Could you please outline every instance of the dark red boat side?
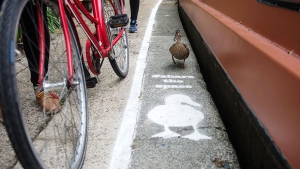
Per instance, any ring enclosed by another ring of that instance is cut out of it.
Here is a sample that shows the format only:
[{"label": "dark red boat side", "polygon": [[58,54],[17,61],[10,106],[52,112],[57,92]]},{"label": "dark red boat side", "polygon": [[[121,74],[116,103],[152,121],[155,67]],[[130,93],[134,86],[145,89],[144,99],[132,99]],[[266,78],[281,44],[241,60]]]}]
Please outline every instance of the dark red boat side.
[{"label": "dark red boat side", "polygon": [[199,63],[210,92],[213,97],[228,131],[230,139],[236,150],[242,168],[300,168],[300,84],[300,1],[281,1],[271,0],[267,1],[243,0],[179,0],[179,7],[180,16]]}]

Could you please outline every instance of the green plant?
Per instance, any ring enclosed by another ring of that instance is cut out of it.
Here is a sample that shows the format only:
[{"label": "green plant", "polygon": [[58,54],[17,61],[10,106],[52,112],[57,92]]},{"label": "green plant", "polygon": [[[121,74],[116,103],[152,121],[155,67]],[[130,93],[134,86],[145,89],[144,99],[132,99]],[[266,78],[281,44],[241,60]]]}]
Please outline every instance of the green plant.
[{"label": "green plant", "polygon": [[[52,33],[56,33],[59,31],[56,29],[60,28],[60,23],[58,19],[51,9],[47,7],[47,17],[48,23],[47,23],[49,31]],[[22,36],[22,32],[21,25],[19,25],[17,35],[17,39],[15,40],[19,43],[22,43],[23,41]]]},{"label": "green plant", "polygon": [[22,31],[21,26],[19,23],[17,34],[17,40],[15,40],[19,43],[22,43],[23,42],[22,37]]},{"label": "green plant", "polygon": [[48,24],[48,28],[51,33],[57,33],[58,30],[56,29],[60,28],[60,23],[58,19],[51,9],[47,7],[47,14]]}]

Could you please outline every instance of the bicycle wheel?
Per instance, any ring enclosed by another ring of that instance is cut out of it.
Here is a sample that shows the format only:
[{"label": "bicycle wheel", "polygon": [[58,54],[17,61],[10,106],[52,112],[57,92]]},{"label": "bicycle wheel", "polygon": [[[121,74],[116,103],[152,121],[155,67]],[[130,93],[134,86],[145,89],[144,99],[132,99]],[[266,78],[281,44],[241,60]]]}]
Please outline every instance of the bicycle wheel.
[{"label": "bicycle wheel", "polygon": [[[2,5],[2,15],[0,21],[0,34],[1,38],[0,43],[0,69],[1,101],[4,120],[10,140],[19,160],[24,168],[81,168],[83,163],[86,149],[88,120],[86,87],[82,64],[78,46],[75,35],[76,31],[68,14],[66,14],[68,21],[68,28],[70,32],[70,40],[72,48],[72,55],[74,71],[73,84],[68,83],[68,64],[66,54],[65,41],[62,29],[58,21],[58,7],[56,3],[51,1],[47,1],[47,5],[52,12],[47,14],[46,11],[45,3],[40,3],[44,16],[45,34],[50,36],[48,47],[46,44],[46,50],[49,54],[48,67],[42,87],[47,95],[49,86],[57,86],[52,92],[60,95],[61,111],[56,113],[47,112],[38,105],[35,100],[35,96],[30,78],[30,72],[34,71],[38,72],[38,61],[29,61],[29,56],[25,56],[26,50],[40,52],[39,48],[34,39],[29,37],[30,30],[25,30],[24,15],[25,11],[30,17],[32,23],[37,12],[36,4],[32,4],[32,0],[5,0]],[[25,52],[17,47],[18,26],[22,27],[23,40],[28,39],[26,43],[24,42]],[[33,31],[36,31],[38,35],[42,33],[38,32],[37,25],[32,25]],[[29,65],[33,65],[37,69],[30,71],[29,69]],[[51,30],[49,34],[48,29]]]},{"label": "bicycle wheel", "polygon": [[[129,68],[129,53],[127,33],[122,27],[114,28],[110,28],[109,24],[108,24],[110,16],[118,15],[119,14],[123,14],[124,9],[121,9],[120,1],[118,0],[114,0],[110,1],[113,2],[102,0],[103,6],[103,12],[105,19],[108,35],[110,37],[111,41],[118,36],[118,35],[122,30],[123,32],[121,38],[119,39],[115,45],[113,45],[112,50],[110,54],[109,60],[112,67],[114,71],[119,77],[124,78],[127,76]],[[114,10],[114,7],[117,11],[117,14]]]}]

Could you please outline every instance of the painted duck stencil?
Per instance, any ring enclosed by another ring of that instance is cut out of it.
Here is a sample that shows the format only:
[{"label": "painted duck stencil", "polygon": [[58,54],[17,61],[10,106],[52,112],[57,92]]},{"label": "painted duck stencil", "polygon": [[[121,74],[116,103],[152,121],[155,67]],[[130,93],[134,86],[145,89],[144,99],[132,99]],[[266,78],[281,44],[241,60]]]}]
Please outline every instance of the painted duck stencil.
[{"label": "painted duck stencil", "polygon": [[[168,96],[165,100],[165,105],[160,105],[151,110],[148,114],[148,118],[156,123],[164,126],[164,132],[153,135],[152,137],[159,137],[168,138],[181,136],[179,134],[171,131],[168,127],[180,127],[193,126],[194,132],[181,138],[187,138],[193,140],[207,139],[211,139],[211,137],[206,136],[199,133],[197,129],[197,124],[204,119],[203,113],[197,110],[192,107],[193,106],[201,107],[201,105],[191,100],[191,98],[185,95],[177,94]],[[185,102],[187,104],[181,104]]]}]

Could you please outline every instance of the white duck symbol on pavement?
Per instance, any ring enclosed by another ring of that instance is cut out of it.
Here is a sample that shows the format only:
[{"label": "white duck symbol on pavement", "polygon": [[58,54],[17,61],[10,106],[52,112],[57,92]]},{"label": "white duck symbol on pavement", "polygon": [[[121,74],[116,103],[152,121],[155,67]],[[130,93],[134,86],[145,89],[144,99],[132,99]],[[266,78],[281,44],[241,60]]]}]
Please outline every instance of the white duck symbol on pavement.
[{"label": "white duck symbol on pavement", "polygon": [[[168,96],[165,100],[165,105],[158,106],[151,110],[148,114],[148,118],[156,123],[164,126],[165,131],[154,135],[151,137],[161,137],[165,138],[176,137],[181,136],[177,133],[175,133],[170,130],[169,127],[176,127],[193,126],[194,132],[190,134],[183,137],[183,138],[187,138],[193,140],[207,139],[211,139],[211,137],[206,136],[199,133],[197,129],[197,124],[204,119],[203,113],[197,110],[188,105],[194,106],[201,107],[201,105],[191,100],[191,98],[185,95],[178,94]],[[186,105],[181,104],[182,103],[190,104]]]}]

